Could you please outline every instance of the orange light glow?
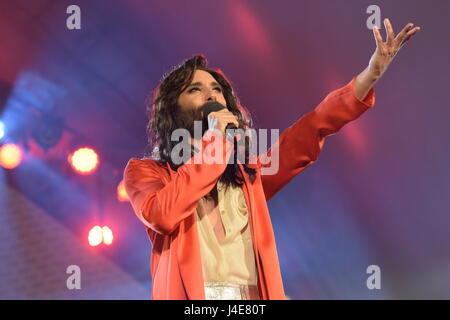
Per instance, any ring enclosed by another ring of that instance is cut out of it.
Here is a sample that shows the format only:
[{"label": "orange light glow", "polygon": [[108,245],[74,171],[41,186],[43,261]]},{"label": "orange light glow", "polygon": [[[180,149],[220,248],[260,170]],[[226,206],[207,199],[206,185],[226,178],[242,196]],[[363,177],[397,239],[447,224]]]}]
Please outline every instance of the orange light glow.
[{"label": "orange light glow", "polygon": [[69,163],[73,166],[74,170],[81,174],[89,174],[93,172],[97,167],[99,163],[99,158],[97,154],[93,149],[85,147],[86,148],[81,148],[75,151],[73,154],[69,155]]},{"label": "orange light glow", "polygon": [[96,225],[89,231],[88,240],[90,246],[97,246],[101,244],[102,243],[106,245],[111,245],[113,241],[114,237],[112,230],[107,226],[99,227],[101,226]]},{"label": "orange light glow", "polygon": [[1,147],[0,150],[0,163],[2,167],[9,169],[13,169],[17,167],[22,161],[23,157],[22,151],[20,147],[14,144],[10,143],[11,144],[6,144]]},{"label": "orange light glow", "polygon": [[129,201],[129,198],[124,185],[124,181],[122,180],[119,184],[117,188],[117,194],[118,200],[122,202],[126,202]]},{"label": "orange light glow", "polygon": [[97,246],[101,244],[103,240],[103,231],[101,227],[97,225],[96,225],[89,231],[88,240],[89,244],[92,246]]},{"label": "orange light glow", "polygon": [[105,226],[102,227],[103,235],[103,243],[107,245],[108,245],[112,244],[114,236],[113,235],[112,231],[109,227]]}]

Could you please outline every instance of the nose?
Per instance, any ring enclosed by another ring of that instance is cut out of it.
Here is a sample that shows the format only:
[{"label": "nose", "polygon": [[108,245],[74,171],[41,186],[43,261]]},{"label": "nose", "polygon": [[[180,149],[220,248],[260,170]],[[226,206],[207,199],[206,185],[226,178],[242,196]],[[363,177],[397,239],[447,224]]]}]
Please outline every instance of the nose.
[{"label": "nose", "polygon": [[213,101],[217,102],[216,92],[215,94],[214,90],[208,90],[207,93],[207,101],[209,102]]}]

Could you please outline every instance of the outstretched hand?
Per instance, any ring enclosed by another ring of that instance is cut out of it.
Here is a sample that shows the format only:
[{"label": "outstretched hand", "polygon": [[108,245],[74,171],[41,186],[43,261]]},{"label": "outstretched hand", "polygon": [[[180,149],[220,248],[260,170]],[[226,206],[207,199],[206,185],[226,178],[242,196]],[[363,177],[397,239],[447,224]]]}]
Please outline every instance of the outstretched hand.
[{"label": "outstretched hand", "polygon": [[408,23],[396,37],[390,21],[386,18],[384,21],[387,37],[386,42],[383,42],[380,32],[376,26],[373,29],[374,36],[376,41],[376,49],[369,62],[369,71],[378,78],[381,77],[398,52],[404,45],[409,40],[421,29],[417,25],[415,28],[413,23]]}]

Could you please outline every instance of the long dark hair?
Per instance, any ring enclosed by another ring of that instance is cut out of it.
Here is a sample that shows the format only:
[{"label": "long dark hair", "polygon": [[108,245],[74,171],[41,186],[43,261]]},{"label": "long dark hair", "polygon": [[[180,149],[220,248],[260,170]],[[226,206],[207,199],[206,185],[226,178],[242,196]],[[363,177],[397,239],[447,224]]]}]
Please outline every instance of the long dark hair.
[{"label": "long dark hair", "polygon": [[[173,148],[177,143],[176,141],[171,141],[171,134],[175,129],[179,128],[179,117],[180,109],[177,102],[179,96],[191,82],[193,78],[195,70],[202,70],[210,73],[215,80],[222,86],[224,96],[228,110],[234,114],[237,118],[239,123],[239,128],[245,129],[252,128],[253,124],[250,114],[246,108],[241,105],[229,81],[220,69],[212,69],[207,67],[207,61],[205,55],[196,55],[191,58],[185,60],[171,71],[165,75],[153,92],[152,101],[147,104],[147,114],[149,119],[147,127],[148,142],[147,149],[148,156],[163,163],[168,163],[173,170],[177,170],[180,165],[174,164],[170,156]],[[236,158],[237,154],[237,149],[235,144],[234,162],[228,165],[220,179],[227,187],[231,184],[238,186],[242,185],[244,180],[241,176]],[[256,170],[247,166],[249,157],[249,137],[245,134],[245,161],[243,164],[244,171],[248,174],[253,184],[256,174]]]}]

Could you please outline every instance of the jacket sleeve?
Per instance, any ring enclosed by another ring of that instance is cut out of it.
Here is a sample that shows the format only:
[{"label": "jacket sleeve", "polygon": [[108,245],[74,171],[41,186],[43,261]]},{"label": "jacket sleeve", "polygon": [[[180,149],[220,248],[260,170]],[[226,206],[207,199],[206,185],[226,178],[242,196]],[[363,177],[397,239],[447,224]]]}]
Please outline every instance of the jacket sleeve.
[{"label": "jacket sleeve", "polygon": [[229,157],[233,150],[231,142],[221,135],[222,139],[212,140],[217,142],[221,141],[225,147],[217,148],[215,152],[221,151],[222,160],[215,163],[200,163],[202,154],[214,157],[212,151],[216,142],[202,141],[202,151],[190,158],[191,162],[181,165],[173,174],[169,182],[164,183],[160,176],[163,169],[155,160],[149,159],[142,160],[134,158],[129,160],[124,171],[124,185],[134,211],[140,220],[148,227],[160,234],[168,235],[175,231],[180,222],[194,212],[199,199],[207,194],[214,186],[226,167]]},{"label": "jacket sleeve", "polygon": [[[323,147],[325,137],[335,134],[347,123],[358,118],[363,113],[375,104],[375,93],[372,87],[362,102],[355,96],[354,89],[355,76],[345,86],[329,93],[321,103],[310,112],[302,116],[292,125],[281,134],[276,144],[269,149],[267,153],[259,156],[258,163],[267,162],[264,164],[260,164],[261,170],[261,177],[265,195],[267,201],[271,198],[294,177],[316,161]],[[279,167],[275,174],[264,174],[264,169],[271,166],[274,168]],[[273,162],[278,160],[278,164]],[[274,155],[273,159],[270,158]]]}]

